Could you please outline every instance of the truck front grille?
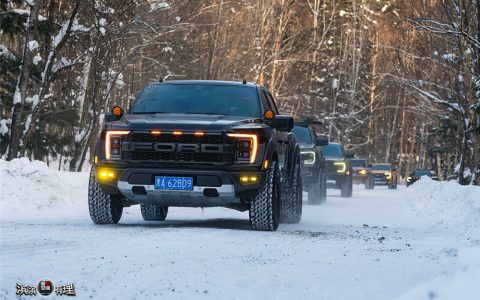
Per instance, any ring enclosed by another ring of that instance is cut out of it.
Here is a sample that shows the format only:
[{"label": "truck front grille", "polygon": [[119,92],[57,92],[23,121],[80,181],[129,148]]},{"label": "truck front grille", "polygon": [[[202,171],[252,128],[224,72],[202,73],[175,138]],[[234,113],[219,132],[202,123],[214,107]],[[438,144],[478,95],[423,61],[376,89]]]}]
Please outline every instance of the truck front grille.
[{"label": "truck front grille", "polygon": [[195,136],[192,134],[184,134],[179,136],[175,136],[168,134],[154,135],[147,133],[131,133],[122,140],[122,159],[126,160],[156,162],[196,163],[234,163],[235,157],[235,145],[233,140],[221,134],[207,134],[203,136]]}]

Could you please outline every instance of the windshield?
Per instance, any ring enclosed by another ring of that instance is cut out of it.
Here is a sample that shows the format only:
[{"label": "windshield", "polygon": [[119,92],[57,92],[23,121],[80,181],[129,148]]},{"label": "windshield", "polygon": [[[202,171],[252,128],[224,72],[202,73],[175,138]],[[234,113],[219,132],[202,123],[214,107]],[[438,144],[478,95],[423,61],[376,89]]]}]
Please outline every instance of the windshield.
[{"label": "windshield", "polygon": [[391,169],[390,165],[386,164],[376,164],[371,167],[372,170],[379,170],[386,171],[390,171]]},{"label": "windshield", "polygon": [[367,167],[367,163],[366,160],[357,159],[353,159],[352,161],[351,159],[352,166],[355,167]]},{"label": "windshield", "polygon": [[260,106],[257,93],[256,88],[247,86],[223,85],[181,84],[163,84],[161,85],[150,85],[145,88],[137,98],[132,107],[131,113],[135,114],[144,113],[166,113],[189,114],[206,114],[249,117],[261,117]]},{"label": "windshield", "polygon": [[339,157],[343,157],[342,149],[341,148],[340,144],[330,144],[322,147],[323,153],[326,156]]},{"label": "windshield", "polygon": [[311,134],[309,129],[305,127],[295,126],[293,129],[293,131],[295,135],[298,142],[307,144],[311,144],[313,143]]}]

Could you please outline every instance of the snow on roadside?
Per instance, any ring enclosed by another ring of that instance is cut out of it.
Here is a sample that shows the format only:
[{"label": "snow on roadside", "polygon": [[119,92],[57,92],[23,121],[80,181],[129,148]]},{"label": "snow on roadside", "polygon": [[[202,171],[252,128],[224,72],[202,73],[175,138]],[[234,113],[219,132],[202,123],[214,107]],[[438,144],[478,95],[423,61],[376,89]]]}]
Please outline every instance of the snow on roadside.
[{"label": "snow on roadside", "polygon": [[59,171],[51,169],[43,162],[37,161],[30,161],[26,158],[21,158],[10,161],[0,160],[0,211],[3,219],[13,214],[17,216],[20,214],[38,214],[47,213],[53,210],[76,209],[80,208],[84,209],[87,193],[88,173],[84,172],[79,173]]},{"label": "snow on roadside", "polygon": [[480,187],[474,186],[462,186],[453,181],[443,182],[435,181],[428,177],[423,177],[405,191],[405,197],[416,215],[421,218],[434,225],[442,225],[452,230],[457,230],[460,235],[467,236],[473,239],[480,240]]},{"label": "snow on roadside", "polygon": [[427,177],[423,178],[405,191],[405,197],[416,215],[435,226],[442,226],[458,239],[458,244],[451,246],[458,248],[459,268],[454,274],[444,275],[425,283],[420,284],[403,295],[398,299],[405,300],[450,299],[478,299],[480,292],[480,239],[480,187],[472,186],[462,186],[453,181],[445,182],[437,182]]}]

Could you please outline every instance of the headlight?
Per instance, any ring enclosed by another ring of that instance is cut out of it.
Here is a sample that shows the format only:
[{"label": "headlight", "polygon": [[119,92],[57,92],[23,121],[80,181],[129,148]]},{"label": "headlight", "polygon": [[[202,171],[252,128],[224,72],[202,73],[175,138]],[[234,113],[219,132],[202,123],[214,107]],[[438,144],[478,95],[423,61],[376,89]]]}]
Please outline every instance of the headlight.
[{"label": "headlight", "polygon": [[412,179],[412,177],[408,177],[407,180],[407,182],[410,182]]},{"label": "headlight", "polygon": [[340,173],[344,173],[346,170],[346,163],[344,162],[335,162],[334,164],[337,168],[337,172]]},{"label": "headlight", "polygon": [[385,175],[387,179],[391,179],[392,175],[390,172],[386,172]]},{"label": "headlight", "polygon": [[105,144],[105,156],[107,160],[121,160],[121,156],[122,136],[131,133],[128,131],[107,131],[106,133]]},{"label": "headlight", "polygon": [[304,151],[300,153],[304,164],[308,165],[312,165],[315,163],[316,159],[316,155],[314,151]]},{"label": "headlight", "polygon": [[359,174],[362,175],[366,175],[367,173],[367,171],[363,169],[359,171]]},{"label": "headlight", "polygon": [[253,134],[247,134],[233,133],[231,134],[227,134],[227,136],[237,138],[236,157],[237,161],[248,161],[253,164],[255,161],[258,149],[258,139],[257,135]]}]

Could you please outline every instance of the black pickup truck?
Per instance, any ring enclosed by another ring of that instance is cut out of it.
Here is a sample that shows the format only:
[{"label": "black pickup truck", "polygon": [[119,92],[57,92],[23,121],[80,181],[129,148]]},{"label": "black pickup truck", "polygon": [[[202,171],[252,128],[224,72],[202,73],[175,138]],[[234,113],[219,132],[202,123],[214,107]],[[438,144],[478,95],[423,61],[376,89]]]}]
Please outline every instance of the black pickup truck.
[{"label": "black pickup truck", "polygon": [[268,90],[256,84],[244,82],[209,81],[185,81],[152,82],[143,88],[125,115],[120,107],[114,107],[111,114],[106,115],[106,123],[97,144],[94,163],[90,177],[88,199],[90,215],[93,222],[97,224],[117,223],[120,219],[124,208],[139,203],[145,221],[165,221],[169,207],[225,207],[243,211],[249,210],[250,224],[254,230],[275,231],[280,222],[295,223],[300,221],[302,212],[302,193],[300,149],[292,131],[293,117],[279,115],[274,99]]}]

